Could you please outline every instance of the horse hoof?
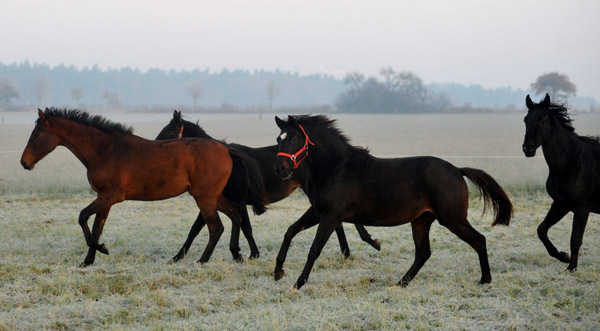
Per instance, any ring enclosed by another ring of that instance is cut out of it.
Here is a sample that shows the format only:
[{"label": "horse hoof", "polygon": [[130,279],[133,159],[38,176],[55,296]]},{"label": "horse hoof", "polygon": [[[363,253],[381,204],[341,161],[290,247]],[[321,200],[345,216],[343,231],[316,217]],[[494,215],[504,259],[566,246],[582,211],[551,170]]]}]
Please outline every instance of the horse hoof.
[{"label": "horse hoof", "polygon": [[250,260],[257,259],[258,259],[260,255],[258,254],[260,253],[255,253],[257,254],[251,254],[249,257]]},{"label": "horse hoof", "polygon": [[281,271],[275,271],[274,274],[274,280],[277,281],[281,279],[285,275],[285,271],[283,270],[279,270]]},{"label": "horse hoof", "polygon": [[244,259],[242,255],[237,256],[239,257],[234,258],[234,262],[235,261],[238,263],[243,263],[244,261]]},{"label": "horse hoof", "polygon": [[77,267],[81,268],[85,268],[92,265],[94,263],[92,262],[87,262],[85,261],[83,262]]},{"label": "horse hoof", "polygon": [[381,249],[381,245],[379,240],[375,240],[373,244],[373,246],[376,250],[380,251]]},{"label": "horse hoof", "polygon": [[491,278],[482,278],[479,282],[479,284],[487,284],[491,283]]},{"label": "horse hoof", "polygon": [[109,252],[105,243],[102,243],[97,250],[104,254],[109,255]]}]

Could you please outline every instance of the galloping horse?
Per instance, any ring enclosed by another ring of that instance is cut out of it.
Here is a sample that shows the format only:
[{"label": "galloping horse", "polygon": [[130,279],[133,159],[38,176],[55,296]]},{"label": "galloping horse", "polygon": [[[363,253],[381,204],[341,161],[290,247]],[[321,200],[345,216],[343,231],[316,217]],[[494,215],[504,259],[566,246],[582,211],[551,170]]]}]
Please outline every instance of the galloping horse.
[{"label": "galloping horse", "polygon": [[[551,207],[542,223],[538,227],[537,231],[540,239],[550,255],[565,263],[569,263],[567,270],[576,271],[579,252],[589,213],[600,213],[600,142],[598,137],[592,137],[580,136],[574,132],[574,128],[565,106],[551,103],[550,97],[547,93],[545,97],[540,103],[533,103],[529,95],[525,98],[528,112],[524,120],[526,129],[523,145],[523,151],[526,157],[534,157],[537,149],[540,145],[550,172],[545,185],[548,193],[553,200]],[[563,218],[571,210],[574,214],[570,243],[571,255],[557,249],[548,238],[548,230]]]},{"label": "galloping horse", "polygon": [[[487,204],[492,203],[495,215],[494,224],[508,225],[512,214],[512,204],[504,191],[493,178],[481,170],[469,168],[458,168],[443,160],[433,157],[413,157],[389,159],[380,159],[369,154],[368,150],[350,145],[347,138],[334,126],[334,121],[324,116],[289,116],[287,121],[275,118],[281,132],[277,139],[279,148],[275,169],[280,177],[287,178],[294,168],[304,167],[308,172],[311,189],[307,191],[315,215],[298,220],[292,227],[305,229],[318,224],[317,232],[309,252],[306,264],[294,287],[298,289],[306,282],[314,263],[334,229],[342,222],[374,226],[392,226],[411,223],[416,252],[414,263],[397,285],[405,286],[411,281],[430,256],[429,233],[431,224],[436,220],[474,248],[479,257],[482,274],[480,283],[491,283],[491,275],[488,261],[485,237],[472,228],[467,219],[468,189],[463,176],[469,178],[480,190]],[[275,272],[276,281],[284,275],[283,265],[291,240],[286,236],[279,252]]]},{"label": "galloping horse", "polygon": [[[132,128],[77,110],[48,109],[44,111],[38,110],[38,119],[21,158],[21,165],[28,170],[32,170],[35,164],[60,145],[65,146],[80,160],[87,169],[87,175],[91,188],[97,192],[97,198],[79,213],[79,222],[90,250],[80,267],[85,267],[94,263],[96,250],[108,255],[107,245],[98,243],[111,206],[125,200],[140,200],[147,201],[165,199],[189,192],[202,212],[209,230],[209,241],[199,262],[203,263],[208,261],[223,231],[223,227],[216,210],[227,211],[237,208],[234,203],[223,197],[222,193],[232,170],[232,158],[247,162],[234,151],[215,141],[206,139],[190,139],[174,141],[155,141],[147,140],[132,134]],[[86,223],[92,214],[96,214],[92,233]],[[249,173],[248,176],[261,176]],[[263,192],[256,192],[261,197]]]},{"label": "galloping horse", "polygon": [[[274,203],[283,199],[292,193],[296,188],[300,187],[305,190],[307,177],[305,171],[297,171],[285,180],[278,177],[273,170],[275,161],[274,156],[278,149],[277,145],[255,148],[237,144],[226,144],[226,146],[232,147],[245,153],[257,163],[264,181],[267,204]],[[245,205],[253,201],[252,197],[249,197],[245,189],[241,189],[237,183],[241,168],[234,162],[231,176],[222,194],[241,207],[236,212],[242,215],[241,228],[248,241],[251,250],[250,259],[259,257],[259,251],[252,235],[252,229]],[[181,113],[175,110],[171,121],[164,127],[156,138],[158,140],[195,137],[213,139],[198,125],[182,119]],[[374,240],[363,226],[357,224],[356,228],[362,240],[379,250],[381,245],[378,240]],[[341,251],[346,257],[350,255],[350,250],[341,223],[336,229],[337,236],[340,244]],[[232,252],[239,252],[239,230],[232,229],[230,248]],[[188,241],[191,243],[200,230],[203,224],[201,213],[188,236]],[[176,261],[184,257],[186,250],[182,250],[173,260]],[[307,211],[305,215],[312,215],[312,208]]]}]

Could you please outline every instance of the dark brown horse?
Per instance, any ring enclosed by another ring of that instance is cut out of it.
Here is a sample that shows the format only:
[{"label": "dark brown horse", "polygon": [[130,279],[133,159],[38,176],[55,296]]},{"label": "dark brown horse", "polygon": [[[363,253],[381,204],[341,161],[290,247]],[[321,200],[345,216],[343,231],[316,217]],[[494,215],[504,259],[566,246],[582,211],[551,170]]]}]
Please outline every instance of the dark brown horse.
[{"label": "dark brown horse", "polygon": [[[97,250],[108,255],[108,250],[105,244],[98,243],[111,206],[125,200],[140,200],[147,201],[165,199],[189,192],[202,212],[209,230],[209,241],[199,262],[203,263],[208,261],[223,231],[223,227],[216,210],[229,210],[237,207],[221,195],[232,170],[232,158],[237,158],[227,147],[215,141],[206,139],[190,139],[174,141],[157,141],[147,140],[132,134],[132,129],[109,121],[100,116],[92,116],[87,113],[76,110],[64,110],[51,108],[38,112],[39,117],[21,158],[21,164],[25,169],[32,170],[35,164],[60,145],[65,146],[80,160],[87,169],[87,175],[91,188],[97,192],[97,198],[88,206],[82,210],[79,216],[79,223],[83,231],[89,251],[81,266],[84,267],[93,264]],[[92,232],[88,226],[87,221],[92,214],[96,215]]]},{"label": "dark brown horse", "polygon": [[[296,188],[300,187],[305,191],[307,178],[306,172],[299,169],[284,180],[275,174],[273,170],[275,161],[274,157],[278,149],[277,145],[255,148],[237,144],[226,144],[226,146],[239,150],[255,161],[258,166],[264,180],[266,199],[267,204],[274,203],[283,199],[290,195]],[[242,214],[241,228],[248,241],[251,250],[250,259],[259,257],[259,251],[252,235],[252,229],[245,205],[251,203],[256,199],[248,195],[248,191],[238,185],[240,174],[244,171],[235,161],[231,176],[223,192],[224,196],[233,201],[240,207],[236,214]],[[175,110],[172,119],[161,131],[156,140],[197,137],[212,139],[199,125],[182,119],[181,113]],[[335,229],[340,245],[341,251],[346,257],[350,255],[350,250],[341,224]],[[362,240],[379,250],[381,245],[378,240],[373,240],[365,228],[361,225],[355,225]],[[230,248],[235,257],[235,252],[239,253],[239,230],[232,229]],[[189,242],[193,241],[203,223],[202,217],[200,214],[188,237]],[[172,259],[176,261],[182,258],[187,250],[183,250]],[[308,210],[307,214],[312,214],[312,210]],[[293,228],[287,235],[291,235]]]},{"label": "dark brown horse", "polygon": [[[549,211],[537,230],[540,239],[550,255],[565,263],[569,263],[567,270],[575,271],[577,267],[579,250],[581,245],[589,213],[600,213],[600,138],[580,136],[575,133],[565,106],[551,103],[550,97],[547,93],[545,97],[540,103],[533,103],[529,95],[525,98],[528,112],[524,120],[526,128],[523,149],[525,156],[530,157],[535,156],[536,151],[541,145],[544,156],[549,168],[549,174],[546,184],[546,189],[553,201]],[[574,214],[570,243],[571,255],[556,248],[548,238],[548,230],[563,218],[571,210]]]},{"label": "dark brown horse", "polygon": [[[491,275],[488,261],[485,237],[475,230],[467,221],[468,189],[463,176],[468,178],[479,188],[487,204],[491,201],[495,214],[494,224],[508,225],[512,214],[512,204],[504,191],[493,178],[481,170],[469,168],[458,168],[443,160],[433,157],[416,157],[389,159],[380,159],[369,154],[368,150],[350,145],[347,138],[334,126],[334,121],[322,116],[289,116],[287,122],[275,117],[281,131],[278,137],[279,151],[275,168],[280,177],[287,178],[296,166],[300,168],[304,167],[308,172],[310,187],[307,191],[314,213],[300,219],[293,226],[299,229],[305,229],[318,224],[317,232],[309,252],[306,264],[294,287],[299,289],[307,280],[314,263],[334,229],[342,222],[374,226],[393,226],[411,223],[416,250],[414,263],[398,283],[405,287],[415,276],[430,256],[429,233],[431,224],[436,220],[474,248],[479,257],[482,274],[480,283],[491,283]],[[291,240],[286,236],[280,250],[275,270],[275,278],[279,279],[284,274],[283,265]]]}]

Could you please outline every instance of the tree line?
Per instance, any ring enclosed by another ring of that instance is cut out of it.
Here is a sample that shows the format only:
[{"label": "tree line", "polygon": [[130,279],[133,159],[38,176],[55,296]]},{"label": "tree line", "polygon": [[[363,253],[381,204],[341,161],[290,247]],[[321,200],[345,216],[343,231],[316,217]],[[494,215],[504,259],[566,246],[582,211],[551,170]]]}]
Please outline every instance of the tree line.
[{"label": "tree line", "polygon": [[517,108],[521,107],[524,95],[550,93],[553,100],[568,99],[586,105],[598,105],[594,99],[587,97],[573,97],[576,93],[576,87],[566,75],[553,72],[540,75],[531,85],[529,90],[509,88],[487,89],[476,85],[466,86],[455,83],[437,83],[425,84],[417,74],[407,71],[397,71],[390,67],[381,68],[378,76],[367,77],[359,72],[353,72],[340,79],[327,75],[302,75],[286,71],[242,70],[212,72],[207,69],[203,70],[183,71],[152,69],[145,72],[129,68],[101,70],[96,66],[81,69],[62,65],[52,67],[42,64],[25,63],[7,65],[0,62],[0,110],[29,110],[48,106],[85,108],[130,109],[146,111],[170,111],[174,108],[190,111],[234,112],[239,111],[268,112],[290,110],[309,112],[334,111],[352,113],[394,113],[447,112],[470,110]]}]

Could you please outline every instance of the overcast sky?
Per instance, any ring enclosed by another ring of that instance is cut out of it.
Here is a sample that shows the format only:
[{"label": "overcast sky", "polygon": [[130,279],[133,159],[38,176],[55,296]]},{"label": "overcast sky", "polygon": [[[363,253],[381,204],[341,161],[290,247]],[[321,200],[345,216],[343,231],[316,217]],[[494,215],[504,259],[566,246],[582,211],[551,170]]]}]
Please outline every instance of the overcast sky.
[{"label": "overcast sky", "polygon": [[0,62],[7,64],[23,62],[74,65],[79,68],[96,64],[103,68],[133,67],[145,71],[150,68],[221,71],[221,69],[279,69],[303,74],[324,73],[341,77],[352,70],[374,76],[383,65],[414,72],[426,82],[455,82],[493,87],[511,86],[517,88],[526,88],[542,73],[553,71],[567,74],[578,87],[578,95],[600,98],[600,0],[542,1],[512,0],[492,1],[392,1],[370,0],[357,1],[269,0],[265,1],[223,0],[176,0],[164,1],[146,0],[90,1],[86,0],[16,1],[0,0]]}]

